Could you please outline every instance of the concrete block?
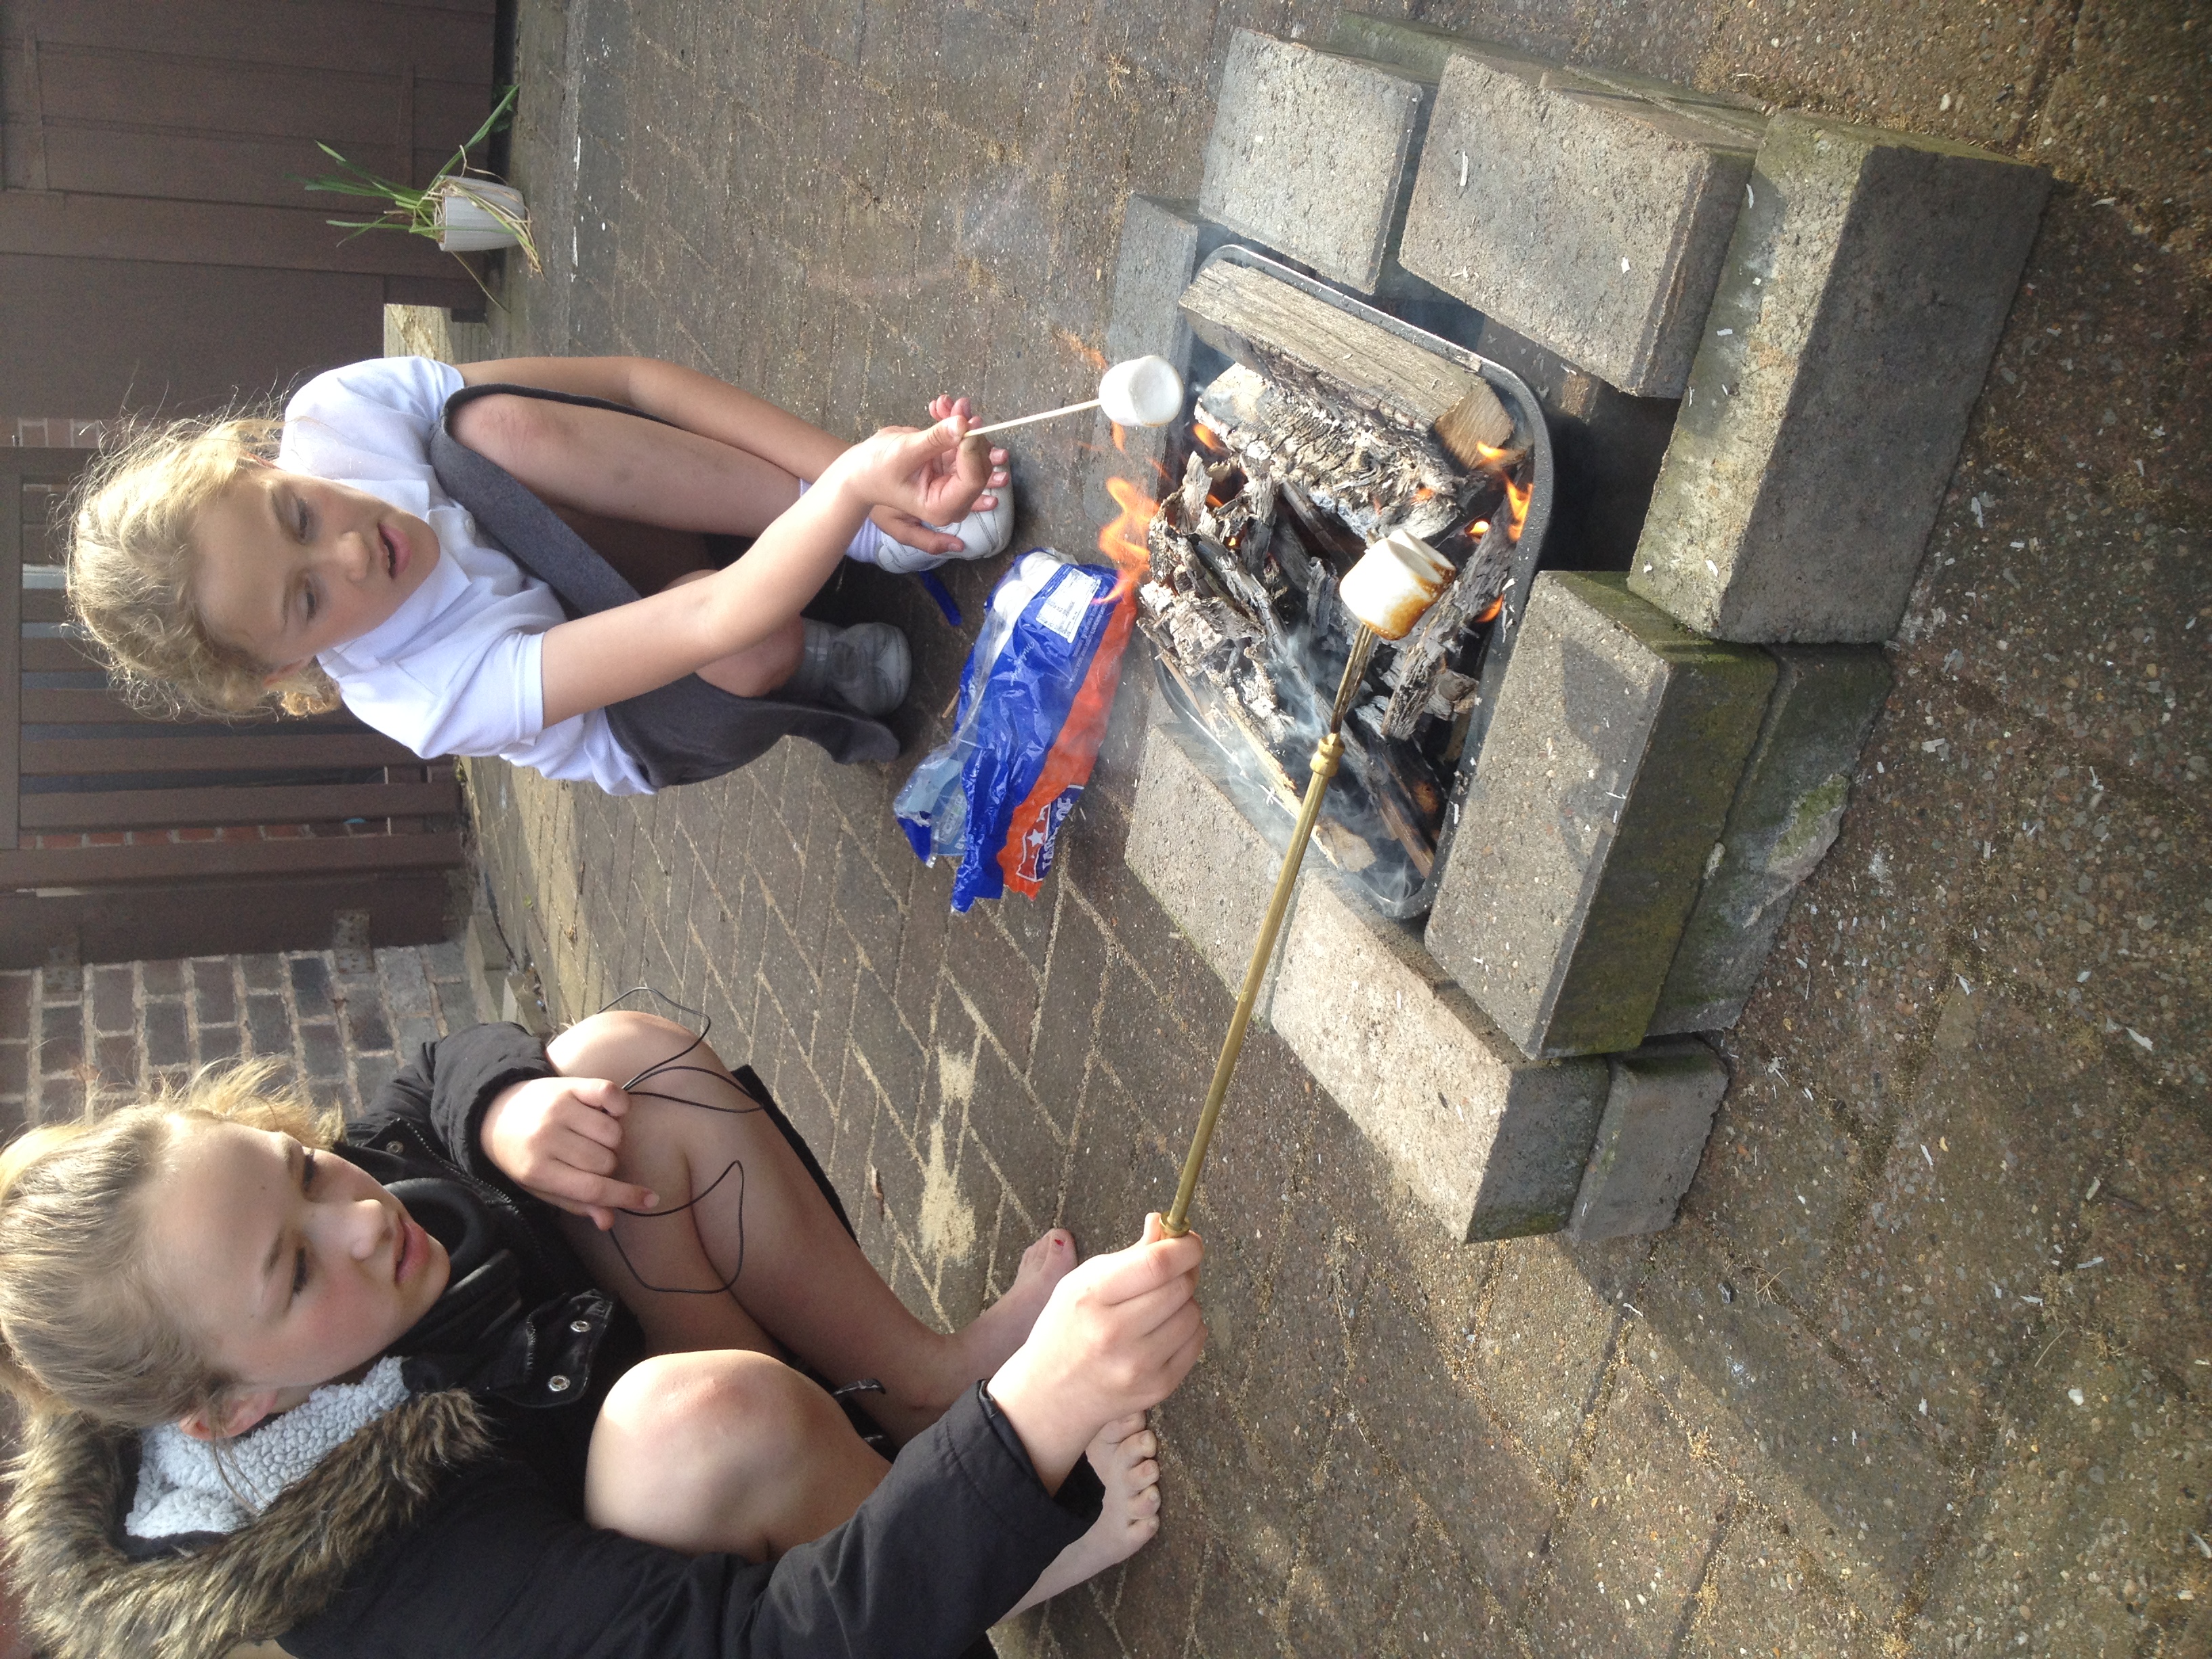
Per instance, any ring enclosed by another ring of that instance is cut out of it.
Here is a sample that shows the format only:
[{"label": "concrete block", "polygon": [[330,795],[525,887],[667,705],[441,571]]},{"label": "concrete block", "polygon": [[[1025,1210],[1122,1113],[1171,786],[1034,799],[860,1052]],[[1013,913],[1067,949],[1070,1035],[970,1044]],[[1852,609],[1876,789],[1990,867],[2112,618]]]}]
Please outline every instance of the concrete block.
[{"label": "concrete block", "polygon": [[1177,303],[1205,257],[1231,237],[1227,229],[1202,217],[1195,203],[1132,195],[1126,208],[1105,341],[1106,356],[1113,362],[1152,354],[1166,357],[1188,376],[1193,337]]},{"label": "concrete block", "polygon": [[1453,57],[1471,55],[1495,65],[1511,69],[1531,82],[1614,94],[1727,117],[1763,118],[1765,106],[1756,100],[1729,93],[1700,90],[1608,67],[1562,64],[1479,36],[1457,33],[1438,27],[1354,13],[1340,13],[1333,24],[1328,44],[1333,51],[1395,66],[1428,82],[1440,82]]},{"label": "concrete block", "polygon": [[1593,1243],[1633,1234],[1654,1233],[1671,1225],[1698,1167],[1729,1079],[1725,1065],[1711,1048],[1693,1040],[1679,1039],[1611,1056],[1609,1091],[1568,1231],[1577,1243]]},{"label": "concrete block", "polygon": [[1624,1051],[1641,1043],[1764,714],[1778,669],[1767,653],[1704,640],[1627,591],[1620,575],[1553,572],[1540,575],[1517,636],[1426,933],[1427,947],[1515,1043],[1537,1057]]},{"label": "concrete block", "polygon": [[1735,641],[1875,643],[1895,632],[2039,222],[2051,180],[2044,169],[1955,143],[1784,114],[1775,116],[1760,149],[1632,572],[1632,588],[1701,632]]},{"label": "concrete block", "polygon": [[1673,398],[1683,392],[1764,121],[1739,111],[1652,101],[1558,72],[1531,72],[1526,59],[1492,58],[1459,50],[1447,60],[1409,203],[1399,257],[1405,268],[1631,394]]},{"label": "concrete block", "polygon": [[1820,861],[1836,837],[1858,757],[1893,682],[1888,662],[1879,648],[1777,647],[1778,673],[1766,714],[1720,839],[1708,856],[1705,875],[1649,1029],[1652,1036],[1732,1028],[1761,975],[1767,956],[1788,915],[1795,892]]},{"label": "concrete block", "polygon": [[[1609,1080],[1599,1060],[1533,1061],[1514,1048],[1427,954],[1411,929],[1378,916],[1310,851],[1259,1012],[1457,1240],[1492,1239],[1557,1231],[1567,1224]],[[1233,994],[1241,985],[1279,862],[1279,845],[1245,819],[1227,793],[1218,763],[1170,721],[1149,731],[1124,857]]]},{"label": "concrete block", "polygon": [[1203,215],[1365,294],[1376,292],[1403,218],[1407,181],[1427,114],[1431,87],[1404,72],[1238,28],[1229,47],[1205,161],[1199,205]]}]

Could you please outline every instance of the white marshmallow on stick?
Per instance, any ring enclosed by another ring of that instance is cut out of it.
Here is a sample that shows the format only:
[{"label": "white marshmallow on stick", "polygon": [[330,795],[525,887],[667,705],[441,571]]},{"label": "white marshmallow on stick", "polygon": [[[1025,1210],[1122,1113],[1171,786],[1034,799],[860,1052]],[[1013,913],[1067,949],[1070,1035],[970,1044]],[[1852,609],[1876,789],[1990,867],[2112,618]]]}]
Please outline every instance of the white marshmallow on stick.
[{"label": "white marshmallow on stick", "polygon": [[975,428],[969,435],[986,434],[1101,407],[1117,425],[1158,428],[1174,420],[1182,412],[1184,393],[1182,377],[1164,356],[1150,356],[1114,364],[1102,378],[1097,398]]},{"label": "white marshmallow on stick", "polygon": [[1454,567],[1427,542],[1401,528],[1370,546],[1340,584],[1339,595],[1348,611],[1382,639],[1395,641],[1404,637],[1455,577]]}]

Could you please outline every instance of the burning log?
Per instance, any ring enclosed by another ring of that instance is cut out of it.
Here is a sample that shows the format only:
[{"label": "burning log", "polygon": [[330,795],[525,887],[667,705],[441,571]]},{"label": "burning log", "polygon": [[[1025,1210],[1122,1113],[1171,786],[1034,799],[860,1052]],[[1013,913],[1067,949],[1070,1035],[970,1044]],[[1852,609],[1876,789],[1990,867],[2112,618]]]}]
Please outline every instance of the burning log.
[{"label": "burning log", "polygon": [[[1509,580],[1514,538],[1510,523],[1502,518],[1492,523],[1445,593],[1400,645],[1395,672],[1398,679],[1381,726],[1385,736],[1402,742],[1412,738],[1423,714],[1428,713],[1448,658],[1459,645],[1467,629],[1495,603]],[[1456,715],[1457,695],[1445,698],[1446,718]]]},{"label": "burning log", "polygon": [[1195,334],[1218,349],[1277,383],[1325,399],[1347,399],[1353,406],[1414,433],[1428,433],[1447,414],[1454,414],[1470,434],[1496,449],[1510,444],[1513,422],[1480,376],[1364,319],[1360,319],[1255,269],[1231,263],[1215,263],[1200,270],[1180,301]]},{"label": "burning log", "polygon": [[1295,483],[1319,507],[1341,521],[1364,548],[1401,527],[1425,539],[1437,538],[1464,517],[1462,497],[1471,497],[1480,481],[1459,468],[1430,437],[1408,432],[1340,402],[1334,406],[1305,392],[1277,386],[1239,365],[1226,371],[1200,394],[1200,408],[1230,447],[1231,456],[1261,464],[1286,487]]}]

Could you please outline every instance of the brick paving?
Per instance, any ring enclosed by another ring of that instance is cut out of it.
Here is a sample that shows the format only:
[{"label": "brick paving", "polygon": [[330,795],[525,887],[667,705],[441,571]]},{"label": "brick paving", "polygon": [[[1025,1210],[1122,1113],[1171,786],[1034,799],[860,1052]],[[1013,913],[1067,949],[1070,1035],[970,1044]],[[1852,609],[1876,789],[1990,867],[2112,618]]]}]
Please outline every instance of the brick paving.
[{"label": "brick paving", "polygon": [[[1000,1636],[1006,1650],[1039,1655],[2182,1655],[2212,1644],[2212,1348],[2205,882],[2207,381],[2207,21],[2185,0],[1754,5],[1500,0],[1420,10],[1523,47],[1990,144],[2052,164],[2061,178],[1894,655],[1899,673],[1833,854],[1807,890],[1727,1054],[1735,1079],[1682,1223],[1653,1240],[1452,1246],[1273,1039],[1249,1048],[1201,1202],[1213,1347],[1163,1420],[1167,1502],[1162,1538],[1131,1564]],[[463,349],[665,355],[731,377],[841,432],[912,416],[941,385],[1009,413],[1079,396],[1100,347],[1125,197],[1194,196],[1213,83],[1235,26],[1325,35],[1325,3],[901,0],[521,0],[515,172],[531,192],[550,266]],[[912,1306],[946,1322],[970,1317],[1046,1224],[1109,1245],[1166,1194],[1230,1002],[1121,861],[1143,708],[1130,692],[1044,898],[950,917],[948,872],[919,868],[889,821],[902,770],[835,769],[794,745],[721,782],[625,804],[479,764],[470,777],[501,917],[566,1018],[646,981],[709,1012],[726,1053],[752,1060],[829,1162],[872,1255]],[[849,571],[826,605],[906,623],[920,664],[904,734],[917,749],[940,732],[965,645],[910,585]],[[1102,458],[1066,425],[1017,445],[1025,539],[1089,546]],[[952,577],[973,617],[994,570]]]},{"label": "brick paving", "polygon": [[8,1127],[73,1116],[88,1104],[109,1105],[159,1087],[180,1085],[198,1066],[241,1058],[274,1057],[287,1063],[319,1103],[343,1109],[359,1106],[392,1073],[417,1043],[479,1018],[459,945],[378,949],[368,960],[324,951],[102,963],[0,973],[0,1121]]}]

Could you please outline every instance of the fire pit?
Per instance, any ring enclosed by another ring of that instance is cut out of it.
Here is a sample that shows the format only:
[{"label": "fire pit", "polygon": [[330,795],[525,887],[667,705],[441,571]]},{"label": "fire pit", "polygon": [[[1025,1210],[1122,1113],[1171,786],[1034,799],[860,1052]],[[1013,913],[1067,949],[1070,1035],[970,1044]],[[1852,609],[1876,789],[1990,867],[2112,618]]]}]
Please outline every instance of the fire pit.
[{"label": "fire pit", "polygon": [[[1139,587],[1139,623],[1153,643],[1161,689],[1180,718],[1219,752],[1255,823],[1285,834],[1297,812],[1306,765],[1351,649],[1353,627],[1335,586],[1367,546],[1397,529],[1419,536],[1455,567],[1450,589],[1406,639],[1377,647],[1343,732],[1346,766],[1315,835],[1322,851],[1385,915],[1403,920],[1425,913],[1444,871],[1462,804],[1539,562],[1554,481],[1550,441],[1534,393],[1511,372],[1238,246],[1224,246],[1206,260],[1183,302],[1196,333],[1236,360],[1200,389],[1182,471],[1144,532],[1151,578]],[[1437,440],[1437,417],[1468,397],[1495,401],[1498,445],[1461,445],[1471,465]]]}]

